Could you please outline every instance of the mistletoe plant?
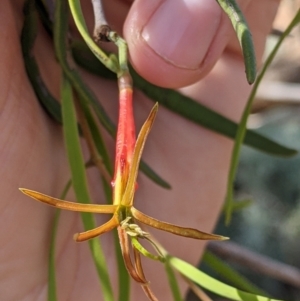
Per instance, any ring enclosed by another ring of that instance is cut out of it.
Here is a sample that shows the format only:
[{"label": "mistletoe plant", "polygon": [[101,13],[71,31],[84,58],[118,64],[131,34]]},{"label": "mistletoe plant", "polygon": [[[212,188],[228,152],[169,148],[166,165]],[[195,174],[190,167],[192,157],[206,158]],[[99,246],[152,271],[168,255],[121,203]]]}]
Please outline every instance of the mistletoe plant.
[{"label": "mistletoe plant", "polygon": [[[151,259],[159,260],[165,264],[175,300],[182,300],[176,282],[172,269],[177,269],[181,274],[207,289],[233,300],[257,300],[262,301],[271,299],[243,292],[222,283],[210,277],[183,261],[168,254],[154,238],[140,226],[137,222],[174,234],[200,240],[226,240],[226,237],[163,222],[141,212],[133,206],[138,172],[141,163],[144,172],[162,186],[169,185],[142,162],[141,158],[147,137],[153,125],[158,109],[158,103],[155,104],[136,138],[133,114],[133,86],[127,59],[127,44],[116,32],[112,31],[104,16],[100,0],[92,0],[95,16],[94,40],[89,35],[81,9],[80,0],[69,0],[69,6],[76,25],[89,50],[108,69],[117,75],[119,91],[119,116],[116,137],[114,175],[111,183],[112,193],[112,204],[103,205],[91,204],[87,190],[82,155],[80,150],[78,125],[89,146],[93,164],[98,166],[106,183],[110,180],[110,169],[105,148],[92,113],[92,109],[102,124],[110,134],[115,135],[114,127],[103,109],[86,86],[79,74],[69,64],[71,55],[67,48],[68,19],[64,17],[68,8],[65,0],[56,0],[53,29],[48,28],[53,36],[56,55],[63,71],[62,92],[62,113],[58,102],[47,94],[45,98],[46,87],[41,88],[35,81],[38,68],[31,52],[36,33],[35,29],[36,23],[35,5],[33,0],[28,0],[24,10],[25,18],[22,36],[23,52],[28,73],[37,94],[50,114],[58,121],[63,123],[64,131],[72,174],[72,183],[79,202],[75,203],[45,195],[39,192],[23,188],[19,189],[25,194],[39,201],[60,209],[89,213],[112,214],[112,219],[96,228],[91,217],[83,216],[85,231],[74,236],[77,242],[89,241],[99,276],[103,281],[104,298],[108,301],[114,300],[107,276],[105,263],[99,263],[95,249],[101,250],[98,240],[92,239],[116,228],[117,229],[122,256],[127,270],[131,277],[141,285],[150,300],[157,300],[150,289],[141,264],[141,254]],[[256,75],[254,51],[250,32],[240,10],[233,0],[224,1],[218,0],[220,5],[230,18],[235,29],[244,54],[247,79],[249,83],[253,83]],[[252,134],[252,144],[267,151],[284,155],[291,155],[295,152],[257,135]],[[104,53],[97,42],[113,42],[118,48],[118,57]],[[223,117],[202,107],[197,107],[222,123],[233,125]],[[244,121],[238,131],[241,138],[236,142],[238,149],[245,135],[245,120],[250,112],[246,111]],[[139,243],[143,239],[149,241],[157,254],[152,254]],[[134,79],[142,87],[144,83],[133,71]],[[149,90],[157,92],[157,88],[147,84]],[[184,99],[188,106],[194,106],[190,99]],[[78,118],[77,120],[73,101],[75,97]],[[233,163],[231,178],[232,181],[235,171],[235,163]],[[235,132],[222,133],[234,137]],[[127,300],[129,294],[123,294],[123,300]],[[73,139],[72,148],[67,143]],[[207,122],[206,126],[217,128]],[[46,18],[45,25],[52,21]],[[80,173],[74,166],[79,165]],[[36,3],[42,6],[42,0]],[[237,161],[238,151],[234,158]],[[221,132],[223,127],[217,130]]]},{"label": "mistletoe plant", "polygon": [[[116,33],[111,31],[107,24],[101,24],[99,31],[101,40],[105,39],[113,41],[120,47],[119,63],[120,69],[118,73],[119,99],[119,117],[116,144],[115,166],[114,177],[111,184],[113,189],[113,205],[82,204],[69,202],[51,197],[38,192],[22,188],[21,191],[25,194],[37,200],[61,209],[83,212],[113,214],[112,218],[106,223],[96,228],[75,235],[74,238],[77,242],[81,242],[96,237],[117,227],[123,257],[127,270],[134,280],[141,283],[146,293],[151,300],[156,300],[149,288],[142,269],[140,257],[140,252],[148,257],[150,253],[141,246],[135,238],[145,238],[151,241],[157,250],[160,250],[148,233],[142,230],[139,226],[135,224],[135,220],[152,227],[175,234],[196,239],[205,240],[224,240],[228,238],[221,236],[207,233],[194,229],[182,227],[157,220],[141,212],[133,206],[137,175],[140,161],[145,143],[154,121],[158,108],[158,104],[155,104],[148,117],[142,127],[136,141],[135,136],[135,125],[133,116],[132,97],[133,92],[132,87],[132,81],[128,69],[126,60],[126,45],[124,40],[119,37]],[[133,265],[130,256],[127,236],[133,238],[133,245],[135,266]],[[156,258],[163,261],[161,251],[159,256],[150,256],[152,258]]]}]

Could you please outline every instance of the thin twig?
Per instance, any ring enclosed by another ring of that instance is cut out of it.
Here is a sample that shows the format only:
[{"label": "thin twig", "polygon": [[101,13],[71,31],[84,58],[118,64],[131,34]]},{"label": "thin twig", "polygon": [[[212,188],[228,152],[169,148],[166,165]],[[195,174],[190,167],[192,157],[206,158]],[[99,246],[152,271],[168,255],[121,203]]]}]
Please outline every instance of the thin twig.
[{"label": "thin twig", "polygon": [[271,277],[275,279],[294,286],[296,287],[300,287],[300,270],[296,268],[291,266],[274,260],[268,257],[249,250],[235,243],[231,242],[225,242],[221,243],[213,242],[208,243],[208,250],[219,256],[224,259],[237,263],[250,269],[260,274],[263,274]]},{"label": "thin twig", "polygon": [[93,35],[96,42],[102,41],[106,42],[110,42],[110,39],[108,39],[109,31],[110,33],[111,29],[109,26],[104,13],[102,1],[100,0],[91,0],[93,8],[94,14],[94,28]]}]

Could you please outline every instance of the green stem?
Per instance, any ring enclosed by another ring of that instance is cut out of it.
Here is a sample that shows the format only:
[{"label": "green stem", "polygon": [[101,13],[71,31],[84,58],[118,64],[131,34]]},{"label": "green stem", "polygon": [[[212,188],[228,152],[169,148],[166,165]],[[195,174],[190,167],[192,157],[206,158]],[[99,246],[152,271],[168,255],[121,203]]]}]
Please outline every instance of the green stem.
[{"label": "green stem", "polygon": [[120,37],[117,33],[112,31],[111,33],[110,31],[109,38],[110,40],[115,43],[115,44],[118,48],[118,55],[119,67],[118,78],[120,78],[122,76],[127,75],[129,74],[128,61],[128,49],[126,41]]},{"label": "green stem", "polygon": [[285,38],[289,35],[291,31],[300,21],[300,9],[288,27],[281,36],[279,40],[265,62],[261,71],[257,78],[249,97],[241,119],[236,136],[233,150],[231,160],[227,186],[227,193],[225,203],[225,212],[226,210],[225,223],[228,225],[230,222],[232,213],[233,193],[233,185],[237,170],[241,148],[246,132],[246,128],[248,117],[251,111],[252,104],[254,100],[258,87],[262,80],[264,76],[267,69],[273,60],[278,50]]},{"label": "green stem", "polygon": [[[55,301],[57,300],[56,289],[56,279],[55,258],[55,254],[56,242],[55,244],[57,234],[59,217],[60,217],[60,210],[56,210],[55,213],[52,230],[50,242],[49,260],[48,263],[48,301]],[[65,187],[60,197],[60,199],[65,199],[65,197],[71,186],[71,180],[69,180],[65,186]]]},{"label": "green stem", "polygon": [[157,255],[155,255],[151,253],[141,245],[141,244],[136,237],[132,236],[130,236],[133,247],[137,250],[143,255],[148,258],[155,260],[157,260],[163,262],[165,261],[164,257]]},{"label": "green stem", "polygon": [[69,4],[71,11],[73,17],[77,28],[88,46],[97,58],[109,69],[114,73],[118,73],[119,69],[119,67],[116,63],[116,61],[109,58],[97,45],[90,36],[87,28],[83,14],[81,9],[81,5],[79,0],[69,0]]},{"label": "green stem", "polygon": [[174,301],[181,301],[185,300],[183,299],[181,294],[176,276],[172,267],[168,261],[166,261],[165,264],[165,270],[168,278],[169,284],[170,287],[172,292],[173,298]]}]

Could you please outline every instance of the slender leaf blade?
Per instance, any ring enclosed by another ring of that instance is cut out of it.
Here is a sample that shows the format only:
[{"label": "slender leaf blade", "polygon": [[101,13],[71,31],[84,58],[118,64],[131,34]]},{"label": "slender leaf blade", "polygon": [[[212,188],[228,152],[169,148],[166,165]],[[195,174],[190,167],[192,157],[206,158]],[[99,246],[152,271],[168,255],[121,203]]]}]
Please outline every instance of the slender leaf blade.
[{"label": "slender leaf blade", "polygon": [[[56,237],[58,230],[58,224],[61,210],[56,210],[54,218],[51,236],[49,255],[48,264],[48,301],[57,301],[56,284],[56,275],[55,260],[56,238]],[[67,193],[71,186],[71,180],[69,180],[65,186],[65,187],[60,197],[64,199]]]},{"label": "slender leaf blade", "polygon": [[184,300],[181,294],[176,276],[173,269],[168,261],[166,261],[165,266],[165,270],[168,278],[169,284],[170,287],[172,292],[173,298],[174,301],[184,301]]},{"label": "slender leaf blade", "polygon": [[255,98],[256,93],[268,67],[269,67],[275,56],[279,48],[283,42],[285,38],[289,35],[291,31],[300,21],[300,8],[296,15],[287,28],[283,33],[272,51],[266,60],[249,96],[247,103],[242,115],[241,120],[238,126],[231,158],[229,173],[228,175],[227,190],[225,201],[225,222],[228,226],[231,220],[233,204],[233,185],[237,170],[241,147],[246,135],[246,127],[249,114],[250,115],[252,104]]},{"label": "slender leaf blade", "polygon": [[231,299],[237,301],[278,301],[280,300],[273,299],[266,297],[245,292],[223,283],[209,276],[196,268],[190,264],[180,259],[172,256],[169,260],[171,265],[181,273],[185,276],[193,281],[202,287],[220,296]]},{"label": "slender leaf blade", "polygon": [[[185,118],[197,124],[230,138],[234,139],[237,132],[238,125],[229,119],[188,97],[174,90],[158,87],[148,82],[144,79],[131,67],[130,72],[132,76],[134,86],[140,90],[152,100]],[[115,79],[114,74],[110,72],[95,58],[86,45],[77,40],[72,45],[72,51],[74,58],[79,65],[91,72],[99,76],[109,79]],[[282,145],[252,130],[247,130],[244,143],[249,146],[270,154],[278,156],[288,157],[296,155],[297,151]],[[143,161],[141,164],[141,169],[145,172]]]},{"label": "slender leaf blade", "polygon": [[256,60],[254,47],[251,33],[245,18],[243,14],[235,0],[217,0],[218,3],[225,13],[226,13],[230,20],[236,33],[238,39],[243,53],[244,61],[246,72],[246,76],[249,84],[251,84],[255,81],[256,73]]},{"label": "slender leaf blade", "polygon": [[53,119],[59,123],[63,122],[62,121],[60,104],[58,102],[51,94],[43,80],[37,63],[33,52],[33,48],[38,31],[38,19],[34,1],[30,0],[25,2],[23,11],[24,13],[24,21],[21,36],[21,44],[22,52],[24,60],[25,67],[27,74],[37,98],[46,111]]},{"label": "slender leaf blade", "polygon": [[[64,134],[69,162],[72,176],[72,182],[77,200],[81,203],[91,203],[91,201],[88,189],[85,171],[85,166],[81,150],[78,130],[75,110],[72,98],[72,88],[67,78],[63,75],[61,91],[62,89],[62,109],[64,129]],[[104,254],[98,239],[89,239],[89,245],[98,274],[102,289],[105,301],[113,301],[114,299],[113,292],[109,277],[108,270]],[[85,231],[96,227],[93,217],[90,213],[81,213]]]},{"label": "slender leaf blade", "polygon": [[[132,69],[131,69],[134,85],[138,88],[153,100],[158,101],[160,105],[162,105],[185,118],[197,124],[223,135],[234,139],[236,135],[238,127],[236,123],[216,112],[188,97],[174,90],[158,87],[149,83],[142,78]],[[247,145],[256,148],[261,151],[267,152],[274,155],[290,157],[298,153],[296,150],[288,148],[261,135],[251,130],[247,130],[244,142]]]}]

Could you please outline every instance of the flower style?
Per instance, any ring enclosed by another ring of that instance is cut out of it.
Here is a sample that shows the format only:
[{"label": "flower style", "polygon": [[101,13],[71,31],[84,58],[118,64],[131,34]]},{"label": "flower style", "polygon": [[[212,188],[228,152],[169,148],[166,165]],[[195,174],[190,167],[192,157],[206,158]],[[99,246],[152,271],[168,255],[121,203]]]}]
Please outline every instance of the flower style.
[{"label": "flower style", "polygon": [[[123,257],[126,267],[132,278],[141,284],[147,296],[152,300],[157,300],[151,291],[145,278],[141,264],[140,253],[141,253],[153,259],[163,260],[162,253],[157,256],[153,255],[143,248],[138,242],[138,238],[143,238],[147,239],[152,243],[148,233],[142,230],[135,222],[135,220],[152,227],[175,234],[201,240],[223,240],[228,238],[222,236],[205,233],[195,229],[182,227],[157,220],[141,212],[133,207],[133,203],[139,164],[145,143],[156,116],[159,104],[155,104],[141,129],[137,139],[135,139],[135,130],[132,105],[132,88],[130,74],[119,77],[119,118],[116,145],[115,168],[114,177],[112,182],[113,194],[113,205],[83,204],[65,201],[48,196],[38,192],[22,188],[20,190],[25,194],[37,200],[61,209],[84,212],[114,214],[108,222],[94,229],[74,235],[76,241],[81,242],[96,237],[117,227]],[[134,265],[131,260],[128,236],[131,238],[134,257]]]}]

